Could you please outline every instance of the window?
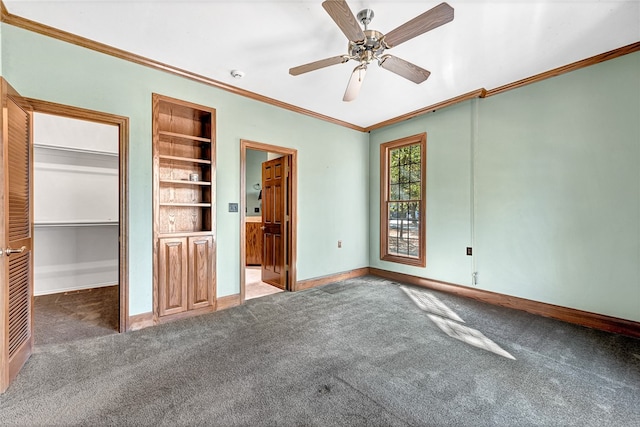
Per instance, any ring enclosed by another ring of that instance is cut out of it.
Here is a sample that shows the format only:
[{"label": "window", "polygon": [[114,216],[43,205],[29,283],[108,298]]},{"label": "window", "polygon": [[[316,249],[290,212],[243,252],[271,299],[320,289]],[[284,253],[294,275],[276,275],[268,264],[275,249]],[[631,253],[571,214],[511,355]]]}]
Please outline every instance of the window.
[{"label": "window", "polygon": [[381,221],[380,225],[381,247],[381,259],[415,266],[426,267],[425,204],[426,174],[426,132],[394,141],[382,144],[380,153],[381,169]]}]

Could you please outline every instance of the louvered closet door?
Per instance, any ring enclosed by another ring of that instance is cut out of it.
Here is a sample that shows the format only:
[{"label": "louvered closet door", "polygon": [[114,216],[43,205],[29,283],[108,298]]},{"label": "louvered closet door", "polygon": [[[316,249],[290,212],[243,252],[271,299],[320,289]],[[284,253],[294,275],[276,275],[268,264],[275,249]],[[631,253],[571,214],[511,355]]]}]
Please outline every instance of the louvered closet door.
[{"label": "louvered closet door", "polygon": [[33,345],[32,322],[32,288],[33,276],[31,220],[32,187],[30,169],[31,160],[30,131],[30,115],[11,98],[7,96],[3,116],[3,146],[4,210],[3,232],[4,240],[2,248],[4,253],[1,259],[3,270],[2,287],[3,313],[2,380],[0,384],[0,391],[4,391],[15,377],[30,355]]}]

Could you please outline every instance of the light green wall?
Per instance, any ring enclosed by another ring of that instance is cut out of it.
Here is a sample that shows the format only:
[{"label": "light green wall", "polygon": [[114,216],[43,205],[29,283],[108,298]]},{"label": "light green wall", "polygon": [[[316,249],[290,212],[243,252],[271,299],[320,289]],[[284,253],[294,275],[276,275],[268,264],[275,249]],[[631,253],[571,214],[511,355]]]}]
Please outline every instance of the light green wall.
[{"label": "light green wall", "polygon": [[[396,125],[387,127],[371,133],[370,165],[371,174],[370,199],[371,230],[370,247],[370,265],[373,267],[466,285],[470,283],[471,271],[471,258],[466,256],[466,247],[470,245],[471,234],[470,223],[470,192],[471,132],[474,103],[467,102]],[[423,132],[427,132],[427,159],[426,240],[427,264],[426,268],[413,267],[380,260],[380,144]]]},{"label": "light green wall", "polygon": [[[478,288],[640,322],[640,53],[636,53],[495,96],[472,101],[372,133],[370,153],[371,265],[470,286],[470,271],[478,271]],[[380,262],[378,243],[379,143],[421,132],[427,131],[428,175],[427,204],[427,266],[424,270]],[[465,246],[473,242],[475,259],[463,258]]]},{"label": "light green wall", "polygon": [[480,287],[539,301],[640,321],[640,54],[636,53],[483,100],[479,111],[479,135],[476,153],[476,245]]},{"label": "light green wall", "polygon": [[[298,280],[369,266],[470,286],[472,271],[478,271],[478,288],[627,319],[640,320],[640,52],[492,97],[467,102],[405,122],[364,134],[238,96],[182,78],[137,65],[3,24],[0,29],[2,75],[24,96],[123,115],[130,118],[130,314],[150,312],[152,303],[151,133],[151,92],[155,92],[215,107],[218,114],[218,176],[217,180],[218,296],[239,292],[239,214],[226,212],[228,202],[239,202],[239,142],[240,138],[299,149]],[[427,267],[423,269],[379,261],[379,143],[427,131]],[[465,256],[465,247],[474,245],[474,258]],[[343,240],[343,248],[337,249],[337,240]]]},{"label": "light green wall", "polygon": [[[368,154],[368,135],[245,98],[192,81],[115,58],[3,24],[2,41],[3,76],[24,96],[130,117],[130,164],[129,173],[130,207],[129,263],[130,315],[152,311],[152,227],[151,96],[153,92],[217,108],[217,275],[218,297],[239,292],[239,213],[227,213],[228,202],[240,202],[240,138],[291,148],[298,149],[298,279],[302,280],[368,266],[368,193],[364,190],[368,185],[368,163],[363,161]],[[337,249],[336,239],[342,239],[345,243],[342,249]]]}]

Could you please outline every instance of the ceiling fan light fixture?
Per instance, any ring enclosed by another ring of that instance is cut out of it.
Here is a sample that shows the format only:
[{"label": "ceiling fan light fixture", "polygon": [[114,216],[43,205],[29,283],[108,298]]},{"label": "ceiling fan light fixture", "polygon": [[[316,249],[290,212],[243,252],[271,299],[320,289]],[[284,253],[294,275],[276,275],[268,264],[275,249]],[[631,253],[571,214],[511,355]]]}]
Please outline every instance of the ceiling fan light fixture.
[{"label": "ceiling fan light fixture", "polygon": [[355,100],[357,97],[363,82],[367,69],[367,63],[361,63],[355,67],[353,71],[346,89],[343,98],[343,102],[349,102]]}]

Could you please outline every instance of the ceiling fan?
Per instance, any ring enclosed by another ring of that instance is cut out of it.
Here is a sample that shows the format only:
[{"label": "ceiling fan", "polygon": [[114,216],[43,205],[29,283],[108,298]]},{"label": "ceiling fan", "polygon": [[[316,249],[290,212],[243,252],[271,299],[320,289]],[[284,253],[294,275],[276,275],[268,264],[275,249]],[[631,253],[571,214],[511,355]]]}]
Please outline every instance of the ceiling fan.
[{"label": "ceiling fan", "polygon": [[[365,9],[359,12],[356,19],[345,0],[326,0],[321,4],[349,40],[348,53],[291,68],[288,72],[294,76],[352,60],[359,62],[353,71],[342,101],[352,101],[357,97],[368,66],[372,61],[377,60],[379,66],[399,75],[417,84],[424,82],[429,77],[430,72],[416,65],[391,55],[383,53],[384,51],[453,20],[454,16],[454,9],[446,3],[442,3],[414,18],[386,34],[367,28],[374,16],[374,12],[370,9]],[[358,22],[364,26],[363,31]]]}]

